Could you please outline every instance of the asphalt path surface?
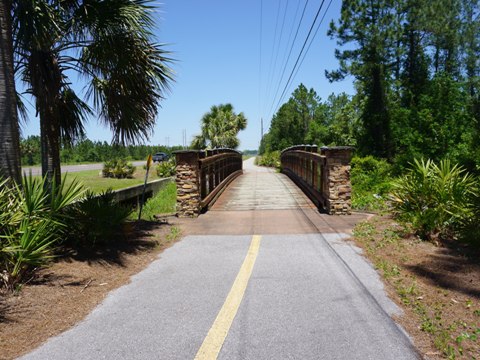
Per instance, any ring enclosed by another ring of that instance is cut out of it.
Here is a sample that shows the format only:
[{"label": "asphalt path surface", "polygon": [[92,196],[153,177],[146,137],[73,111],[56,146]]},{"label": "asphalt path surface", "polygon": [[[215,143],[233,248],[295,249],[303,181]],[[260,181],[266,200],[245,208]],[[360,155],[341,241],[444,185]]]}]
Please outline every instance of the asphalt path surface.
[{"label": "asphalt path surface", "polygon": [[[104,163],[94,163],[92,164],[66,165],[61,165],[61,173],[68,173],[84,171],[93,170],[102,170]],[[37,166],[32,167],[22,167],[22,172],[27,175],[30,173],[35,176],[41,175],[41,167]],[[142,166],[146,164],[146,161],[134,161],[131,163],[135,166]]]},{"label": "asphalt path surface", "polygon": [[[217,228],[224,230],[225,234],[204,234],[197,224],[198,234],[189,234],[166,251],[146,269],[132,278],[131,283],[114,291],[82,322],[68,331],[54,338],[21,359],[416,359],[420,358],[408,337],[390,316],[400,314],[400,310],[386,296],[378,275],[373,268],[360,254],[360,250],[346,241],[348,234],[334,230],[336,225],[330,225],[331,232],[288,233],[283,224],[278,223],[279,232],[250,235],[238,235],[234,225],[217,222]],[[259,230],[273,228],[263,223],[278,221],[276,210],[266,210],[262,199],[259,210],[225,211],[231,219],[241,213],[253,215],[244,218],[254,219],[257,213],[263,214],[262,223],[249,228]],[[291,201],[284,201],[283,213],[291,214]],[[261,180],[246,180],[253,191],[262,192],[254,185]],[[222,205],[231,209],[234,194],[223,194],[231,199]],[[286,180],[282,178],[270,186],[285,186]],[[317,226],[313,218],[308,220],[312,229]],[[250,169],[244,176],[257,176]],[[236,201],[246,197],[243,192]]]}]

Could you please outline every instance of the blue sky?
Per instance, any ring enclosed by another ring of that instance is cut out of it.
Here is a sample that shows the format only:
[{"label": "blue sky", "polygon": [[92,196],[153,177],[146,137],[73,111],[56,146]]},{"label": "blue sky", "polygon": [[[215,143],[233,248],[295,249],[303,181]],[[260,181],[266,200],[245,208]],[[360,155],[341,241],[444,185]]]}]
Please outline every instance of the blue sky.
[{"label": "blue sky", "polygon": [[[155,17],[157,21],[157,41],[168,44],[164,47],[173,53],[172,57],[177,60],[173,65],[176,81],[162,103],[158,115],[154,133],[148,143],[154,145],[181,145],[183,130],[187,135],[187,141],[200,132],[200,119],[214,104],[231,103],[237,112],[243,112],[248,120],[248,128],[239,134],[241,142],[240,149],[257,149],[260,139],[261,120],[263,116],[265,132],[268,127],[279,96],[285,85],[322,0],[309,0],[282,82],[279,82],[306,0],[244,0],[240,1],[224,0],[163,0]],[[325,79],[324,72],[338,67],[338,62],[334,57],[335,41],[328,38],[326,34],[330,20],[339,18],[341,1],[333,0],[304,61],[292,83],[287,89],[284,102],[300,83],[313,88],[323,100],[333,92],[353,92],[352,82],[348,80],[332,84]],[[92,119],[87,125],[87,137],[93,140],[111,141],[111,132]],[[31,119],[23,129],[23,136],[39,134],[38,119]],[[322,18],[330,0],[326,0],[318,20]],[[278,95],[274,102],[274,96],[278,89]]]}]

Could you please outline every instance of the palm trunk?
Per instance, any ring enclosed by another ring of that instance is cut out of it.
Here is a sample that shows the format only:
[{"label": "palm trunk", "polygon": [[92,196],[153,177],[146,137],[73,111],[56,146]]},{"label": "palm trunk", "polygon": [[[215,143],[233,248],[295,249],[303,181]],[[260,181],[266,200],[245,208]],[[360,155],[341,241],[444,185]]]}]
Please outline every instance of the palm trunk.
[{"label": "palm trunk", "polygon": [[41,112],[40,117],[41,152],[42,176],[47,178],[47,183],[49,187],[54,180],[56,184],[60,184],[61,178],[60,153],[60,137],[58,124],[56,124],[55,118],[50,112]]},{"label": "palm trunk", "polygon": [[41,162],[42,166],[42,176],[47,178],[46,186],[50,188],[53,181],[60,185],[61,178],[60,157],[60,127],[58,119],[57,101],[61,90],[61,71],[59,68],[56,54],[49,50],[32,51],[29,61],[30,73],[32,77],[32,92],[36,99],[36,106],[40,119]]},{"label": "palm trunk", "polygon": [[14,77],[12,29],[11,20],[11,2],[7,0],[0,1],[0,176],[9,177],[17,182],[21,182],[21,175],[19,129],[16,102],[16,97]]}]

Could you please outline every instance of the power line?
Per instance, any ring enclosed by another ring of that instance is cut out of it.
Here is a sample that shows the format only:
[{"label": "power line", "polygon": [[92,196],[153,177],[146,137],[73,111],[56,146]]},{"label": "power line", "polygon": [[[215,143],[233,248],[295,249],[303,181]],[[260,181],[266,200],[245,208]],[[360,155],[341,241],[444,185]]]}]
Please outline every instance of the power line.
[{"label": "power line", "polygon": [[276,108],[277,110],[279,106],[281,101],[284,97],[289,85],[290,85],[293,75],[296,69],[304,50],[307,43],[314,27],[320,13],[323,7],[325,0],[322,0],[322,2],[317,12],[313,22],[310,28],[301,50],[298,56],[294,66],[291,72],[286,84],[284,88],[277,104]]},{"label": "power line", "polygon": [[[314,40],[327,13],[333,1],[334,0],[330,0],[330,1],[320,21],[312,38],[304,54],[296,71],[292,79],[293,82],[293,80],[297,75],[305,59]],[[283,99],[279,100],[282,101]]]},{"label": "power line", "polygon": [[274,64],[272,68],[272,72],[271,75],[272,75],[269,82],[270,86],[273,86],[275,74],[277,66],[279,52],[282,39],[285,22],[286,15],[289,1],[287,0],[286,5],[284,10],[282,24],[279,38],[278,39],[278,45],[276,48],[276,52]]},{"label": "power line", "polygon": [[[272,106],[271,104],[270,113],[272,110],[276,99],[283,79],[285,74],[286,68],[287,66],[293,50],[295,42],[297,38],[305,13],[309,0],[307,0],[305,3],[300,20],[298,24],[296,32],[290,48],[290,50],[286,61],[282,70],[282,74],[279,82],[278,83],[276,91],[272,101]],[[297,9],[298,11],[298,6]],[[293,31],[293,26],[292,29]]]},{"label": "power line", "polygon": [[268,98],[270,94],[270,83],[269,79],[271,78],[272,67],[274,55],[276,39],[277,37],[277,33],[279,17],[281,4],[281,1],[279,1],[278,4],[276,20],[275,25],[274,38],[273,38],[271,55],[270,60],[269,70],[267,78],[266,97]]}]

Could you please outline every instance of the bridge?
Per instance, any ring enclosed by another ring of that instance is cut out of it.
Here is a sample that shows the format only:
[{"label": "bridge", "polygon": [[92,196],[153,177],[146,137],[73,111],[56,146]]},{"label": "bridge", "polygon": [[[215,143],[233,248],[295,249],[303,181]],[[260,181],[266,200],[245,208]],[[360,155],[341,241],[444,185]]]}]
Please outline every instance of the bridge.
[{"label": "bridge", "polygon": [[240,154],[232,150],[190,151],[177,153],[177,171],[178,207],[181,218],[175,221],[184,229],[183,239],[166,251],[145,270],[133,278],[131,283],[115,291],[82,323],[27,355],[25,359],[264,359],[420,359],[418,353],[405,333],[391,318],[401,312],[388,298],[374,269],[347,240],[355,223],[366,218],[365,214],[352,213],[350,203],[349,165],[352,148],[322,148],[303,146],[286,149],[282,154],[282,173],[255,166],[252,158],[242,162]]},{"label": "bridge", "polygon": [[[303,191],[318,208],[330,214],[350,214],[351,207],[350,163],[353,147],[322,147],[318,153],[318,146],[302,145],[285,149],[281,155],[281,164],[282,172],[288,175]],[[229,149],[216,149],[204,151],[181,151],[176,153],[177,171],[176,177],[178,194],[177,199],[177,209],[179,217],[195,217],[214,203],[220,193],[237,177],[242,174],[242,158],[239,152]],[[288,193],[284,193],[281,197],[288,196]],[[274,204],[273,199],[266,201]],[[271,199],[271,194],[267,194]]]}]

